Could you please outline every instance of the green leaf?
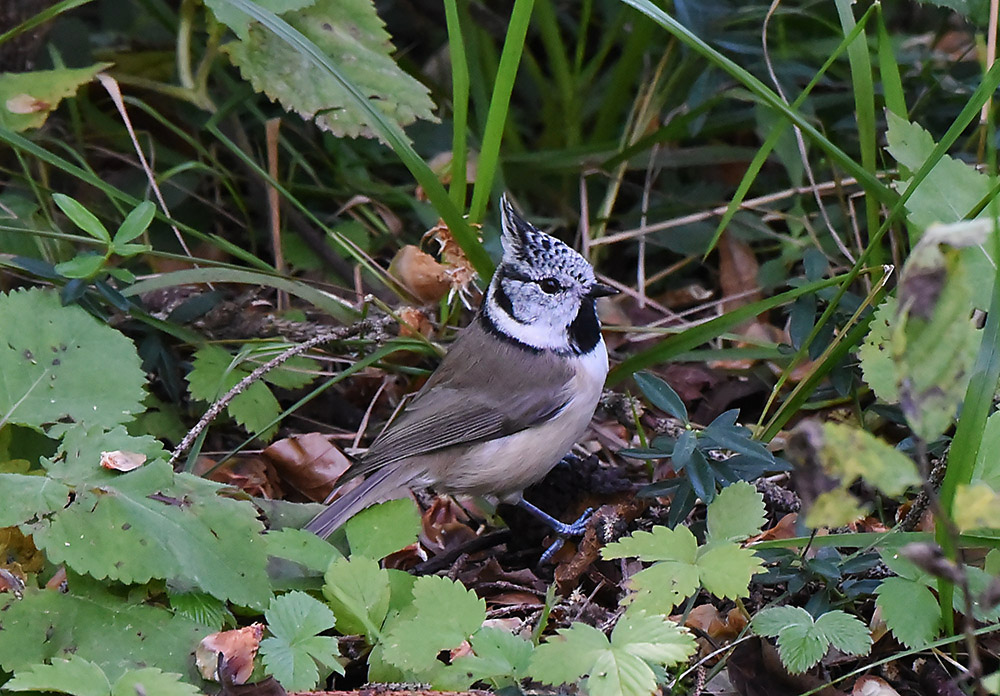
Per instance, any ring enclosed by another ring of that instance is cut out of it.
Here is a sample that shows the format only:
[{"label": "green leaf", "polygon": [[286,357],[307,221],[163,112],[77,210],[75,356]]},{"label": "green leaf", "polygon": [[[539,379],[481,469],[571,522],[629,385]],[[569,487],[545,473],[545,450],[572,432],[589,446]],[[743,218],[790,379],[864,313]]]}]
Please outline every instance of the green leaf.
[{"label": "green leaf", "polygon": [[870,651],[872,640],[869,630],[859,619],[840,610],[833,610],[821,615],[815,622],[815,627],[825,638],[829,643],[842,652],[852,655],[866,655]]},{"label": "green leaf", "polygon": [[108,696],[111,691],[111,685],[102,669],[97,665],[76,655],[71,655],[66,659],[53,659],[50,664],[35,665],[17,672],[14,677],[4,684],[4,689],[11,691],[40,691],[66,693],[76,696]]},{"label": "green leaf", "polygon": [[114,685],[111,692],[112,696],[199,696],[202,692],[193,684],[183,681],[181,675],[174,673],[168,673],[156,668],[146,668],[127,672],[118,679]]},{"label": "green leaf", "polygon": [[267,556],[293,561],[312,571],[324,573],[333,561],[342,557],[341,553],[330,543],[311,532],[293,528],[286,528],[279,530],[269,530],[264,536]]},{"label": "green leaf", "polygon": [[358,554],[371,558],[380,559],[413,543],[417,540],[421,527],[420,515],[412,499],[408,497],[389,501],[370,507],[351,518],[344,526],[352,554]]},{"label": "green leaf", "polygon": [[697,557],[697,541],[688,528],[681,526],[672,529],[657,525],[650,532],[637,531],[630,535],[607,545],[601,549],[602,557],[606,560],[631,557],[636,557],[644,561],[672,560],[693,564]]},{"label": "green leaf", "polygon": [[[309,384],[315,380],[319,371],[319,365],[315,360],[302,356],[293,356],[280,366],[264,374],[264,380],[273,385],[286,389],[299,389]],[[287,349],[286,345],[277,344],[283,350]],[[267,346],[268,350],[273,350],[272,346]]]},{"label": "green leaf", "polygon": [[762,610],[752,620],[753,630],[761,636],[777,637],[779,655],[783,664],[791,673],[801,673],[815,665],[826,653],[831,643],[844,652],[855,655],[867,654],[871,645],[871,637],[865,625],[855,618],[839,610],[828,612],[815,621],[807,611],[798,607],[784,606]]},{"label": "green leaf", "polygon": [[134,603],[113,595],[96,583],[71,575],[69,591],[85,593],[78,596],[47,590],[28,589],[21,600],[7,594],[2,596],[0,606],[4,630],[0,631],[0,667],[9,672],[15,672],[47,660],[75,656],[96,663],[113,682],[129,669],[138,669],[155,663],[162,670],[184,674],[191,681],[198,679],[189,655],[195,645],[213,630],[161,608]]},{"label": "green leaf", "polygon": [[826,527],[834,528],[845,526],[862,518],[867,514],[870,506],[861,504],[846,488],[840,487],[820,494],[813,502],[807,513],[804,521],[806,525],[813,528]]},{"label": "green leaf", "polygon": [[443,577],[424,576],[417,579],[413,586],[413,617],[395,623],[384,641],[385,658],[391,663],[402,669],[418,673],[435,667],[437,653],[443,650],[455,648],[480,628],[486,617],[485,601],[459,583]]},{"label": "green leaf", "polygon": [[225,602],[203,592],[168,592],[171,609],[177,614],[217,631],[221,630],[226,625],[235,626],[235,619],[228,609]]},{"label": "green leaf", "polygon": [[622,601],[632,607],[645,610],[650,613],[668,613],[682,601],[696,592],[700,586],[700,568],[693,563],[666,560],[655,564],[633,575],[628,582],[628,586],[635,594],[627,597]]},{"label": "green leaf", "polygon": [[697,646],[688,632],[662,616],[634,613],[630,610],[620,619],[614,630],[610,641],[598,629],[576,622],[568,629],[559,629],[557,637],[536,648],[528,670],[534,679],[550,685],[570,684],[589,674],[584,690],[592,696],[644,696],[655,693],[657,689],[656,675],[650,665],[668,666],[682,662],[695,652]]},{"label": "green leaf", "polygon": [[[141,411],[145,380],[139,357],[132,342],[119,332],[99,322],[78,306],[62,306],[56,292],[32,288],[0,295],[0,327],[17,326],[17,331],[7,331],[0,345],[0,419],[37,428],[59,423],[73,422],[108,428],[129,421],[133,414]],[[114,379],[103,378],[109,365],[114,365]]]},{"label": "green leaf", "polygon": [[879,398],[888,403],[895,403],[899,401],[899,388],[897,378],[897,368],[894,360],[892,343],[894,326],[898,312],[898,305],[895,297],[889,296],[876,308],[870,324],[869,332],[858,351],[864,380]]},{"label": "green leaf", "polygon": [[154,204],[149,201],[143,201],[128,214],[116,232],[113,239],[113,245],[116,253],[125,256],[130,254],[122,254],[122,246],[134,240],[145,232],[155,217],[156,209]]},{"label": "green leaf", "polygon": [[79,489],[71,505],[30,526],[36,545],[45,550],[49,560],[97,578],[140,584],[155,578],[169,579],[175,586],[191,585],[218,598],[249,606],[262,606],[271,594],[266,572],[265,545],[261,536],[263,529],[252,504],[220,495],[222,486],[188,474],[175,474],[164,461],[155,461],[124,475],[105,474],[101,486]]},{"label": "green leaf", "polygon": [[860,478],[891,496],[901,495],[909,487],[919,485],[921,480],[914,464],[906,455],[866,431],[844,424],[828,422],[823,424],[824,443],[819,454],[821,462],[826,470],[842,479],[846,485]]},{"label": "green leaf", "polygon": [[1000,456],[996,456],[1000,449],[1000,412],[995,412],[987,419],[981,442],[978,449],[977,458],[971,481],[972,483],[983,482],[995,491],[1000,491]]},{"label": "green leaf", "polygon": [[681,398],[670,385],[660,378],[648,372],[640,372],[633,376],[639,388],[654,406],[688,424],[688,415],[686,407]]},{"label": "green leaf", "polygon": [[[186,377],[192,397],[211,403],[237,385],[251,370],[235,364],[234,358],[224,349],[214,345],[200,348],[193,357],[193,368]],[[281,413],[280,405],[263,381],[256,381],[245,390],[233,398],[227,406],[227,412],[250,433],[256,434],[263,439],[268,439],[276,432],[277,426],[266,427]]]},{"label": "green leaf", "polygon": [[321,677],[318,666],[344,674],[343,666],[338,662],[339,648],[336,638],[317,634],[334,627],[334,615],[327,606],[304,593],[295,591],[274,598],[265,614],[268,627],[272,635],[261,642],[260,649],[265,667],[286,689],[297,691],[310,690],[316,687]]},{"label": "green leaf", "polygon": [[0,477],[0,498],[4,503],[0,508],[0,528],[18,525],[34,518],[42,516],[60,509],[67,504],[71,489],[62,483],[42,476],[2,473]]},{"label": "green leaf", "polygon": [[474,654],[461,656],[454,661],[450,668],[466,675],[471,682],[489,680],[493,681],[494,686],[513,684],[523,678],[534,649],[532,643],[502,628],[490,627],[482,627],[473,634],[469,642]]},{"label": "green leaf", "polygon": [[111,237],[108,231],[98,218],[79,202],[65,194],[53,193],[52,199],[67,217],[82,230],[94,238],[107,243],[111,243]]},{"label": "green leaf", "polygon": [[1000,495],[985,483],[975,483],[970,485],[959,484],[955,493],[953,509],[954,524],[960,532],[964,532],[975,529],[1000,529]]},{"label": "green leaf", "polygon": [[717,597],[734,599],[747,595],[750,581],[753,575],[762,571],[762,562],[751,549],[743,548],[731,542],[709,542],[699,550],[698,566],[701,584],[707,590]]},{"label": "green leaf", "polygon": [[388,573],[375,561],[359,555],[349,559],[343,558],[335,559],[326,571],[323,592],[336,617],[336,629],[344,635],[363,634],[367,637],[369,644],[374,645],[380,639],[380,630],[388,611],[390,598],[390,587]]},{"label": "green leaf", "polygon": [[891,577],[884,580],[876,591],[876,605],[880,610],[883,618],[894,637],[909,648],[919,648],[928,644],[937,637],[941,624],[941,612],[937,599],[931,590],[922,583],[900,577]]},{"label": "green leaf", "polygon": [[21,132],[44,125],[48,115],[57,108],[63,99],[74,96],[80,86],[91,81],[97,73],[111,66],[111,63],[99,63],[83,68],[63,68],[20,73],[8,72],[0,73],[0,125],[14,132]]},{"label": "green leaf", "polygon": [[[408,125],[418,118],[435,121],[427,88],[399,68],[390,56],[392,49],[389,37],[370,0],[318,0],[304,9],[282,13],[282,18],[311,41],[343,70],[348,78],[388,117],[401,126]],[[226,44],[222,49],[256,90],[263,92],[283,106],[338,136],[373,137],[375,133],[365,113],[359,110],[338,81],[323,71],[303,68],[304,58],[297,50],[260,24],[252,22],[238,40]],[[222,20],[233,15],[221,0],[210,0],[208,4]]]},{"label": "green leaf", "polygon": [[106,261],[105,256],[98,254],[91,253],[89,254],[81,254],[68,261],[60,263],[55,266],[55,271],[66,278],[83,279],[88,279],[94,277],[103,267]]},{"label": "green leaf", "polygon": [[743,481],[738,481],[724,488],[708,508],[707,513],[708,537],[713,540],[722,540],[739,541],[759,533],[765,522],[765,511],[762,494],[751,484]]}]

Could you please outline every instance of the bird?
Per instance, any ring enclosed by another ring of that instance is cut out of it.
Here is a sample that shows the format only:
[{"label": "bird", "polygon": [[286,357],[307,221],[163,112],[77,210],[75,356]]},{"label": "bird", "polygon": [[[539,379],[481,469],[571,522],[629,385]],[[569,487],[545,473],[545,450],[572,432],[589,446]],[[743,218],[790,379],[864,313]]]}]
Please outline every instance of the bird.
[{"label": "bird", "polygon": [[596,299],[619,291],[597,281],[591,264],[571,247],[520,217],[506,194],[500,199],[502,257],[473,321],[459,333],[440,364],[396,419],[390,422],[343,478],[367,476],[363,482],[329,504],[304,527],[325,539],[351,517],[371,505],[404,495],[408,489],[429,488],[440,494],[488,496],[520,506],[549,525],[560,538],[545,554],[551,555],[564,538],[583,534],[590,511],[567,525],[523,499],[522,490],[541,479],[567,454],[592,421],[610,365],[596,309]]}]

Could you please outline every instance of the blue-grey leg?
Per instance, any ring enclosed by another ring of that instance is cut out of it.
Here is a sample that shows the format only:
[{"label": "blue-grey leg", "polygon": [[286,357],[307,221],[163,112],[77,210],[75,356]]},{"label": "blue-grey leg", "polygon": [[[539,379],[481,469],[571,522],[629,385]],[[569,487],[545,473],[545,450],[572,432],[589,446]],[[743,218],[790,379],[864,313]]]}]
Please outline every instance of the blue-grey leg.
[{"label": "blue-grey leg", "polygon": [[589,508],[574,522],[570,524],[564,523],[556,519],[522,498],[518,501],[517,505],[544,522],[553,529],[559,538],[543,553],[539,563],[547,563],[563,545],[566,539],[580,536],[584,534],[588,522],[593,513],[593,508]]}]

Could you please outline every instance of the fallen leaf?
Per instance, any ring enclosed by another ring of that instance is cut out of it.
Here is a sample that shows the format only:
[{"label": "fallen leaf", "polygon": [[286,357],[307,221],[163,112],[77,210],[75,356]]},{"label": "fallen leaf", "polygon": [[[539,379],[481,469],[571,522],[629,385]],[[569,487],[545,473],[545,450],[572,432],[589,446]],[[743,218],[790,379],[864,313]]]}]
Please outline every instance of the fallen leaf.
[{"label": "fallen leaf", "polygon": [[283,479],[309,499],[318,502],[324,501],[351,465],[350,459],[322,433],[306,433],[277,441],[263,450],[262,455],[280,474]]},{"label": "fallen leaf", "polygon": [[258,650],[265,626],[261,623],[255,623],[243,628],[215,633],[205,637],[196,648],[195,655],[197,667],[203,678],[207,680],[220,681],[218,670],[220,653],[225,663],[227,672],[232,678],[234,684],[243,684],[251,676],[253,669],[253,662]]},{"label": "fallen leaf", "polygon": [[448,274],[448,268],[435,260],[432,256],[413,245],[405,245],[396,254],[389,265],[389,273],[403,284],[417,299],[426,304],[437,303],[451,290],[452,284]]},{"label": "fallen leaf", "polygon": [[139,453],[118,450],[116,451],[105,451],[101,453],[100,465],[106,469],[127,472],[139,468],[147,459],[146,455]]}]

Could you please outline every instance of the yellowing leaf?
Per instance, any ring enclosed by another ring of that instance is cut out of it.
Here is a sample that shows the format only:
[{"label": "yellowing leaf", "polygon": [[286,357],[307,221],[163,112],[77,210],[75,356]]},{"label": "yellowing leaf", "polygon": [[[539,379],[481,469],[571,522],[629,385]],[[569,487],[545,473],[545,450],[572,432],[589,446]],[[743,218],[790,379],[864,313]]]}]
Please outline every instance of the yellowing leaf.
[{"label": "yellowing leaf", "polygon": [[920,478],[914,463],[904,454],[862,429],[839,423],[824,423],[823,428],[824,441],[820,454],[821,461],[827,471],[841,478],[845,486],[860,478],[889,495],[901,495],[908,487],[920,484]]},{"label": "yellowing leaf", "polygon": [[969,485],[959,485],[956,491],[954,503],[954,521],[959,530],[963,532],[974,529],[981,529],[985,528],[1000,529],[1000,495],[983,482]]},{"label": "yellowing leaf", "polygon": [[44,70],[22,73],[0,73],[0,125],[18,133],[33,128],[40,128],[45,122],[48,115],[58,107],[62,99],[75,95],[80,86],[92,80],[97,73],[111,66],[111,63],[98,63],[85,68]]},{"label": "yellowing leaf", "polygon": [[858,500],[844,488],[838,488],[818,495],[806,516],[805,521],[806,525],[813,528],[824,527],[838,527],[845,526],[862,518],[867,514],[867,510],[859,504]]}]

